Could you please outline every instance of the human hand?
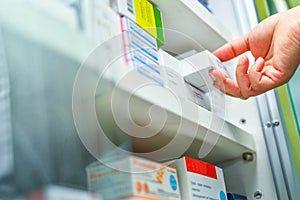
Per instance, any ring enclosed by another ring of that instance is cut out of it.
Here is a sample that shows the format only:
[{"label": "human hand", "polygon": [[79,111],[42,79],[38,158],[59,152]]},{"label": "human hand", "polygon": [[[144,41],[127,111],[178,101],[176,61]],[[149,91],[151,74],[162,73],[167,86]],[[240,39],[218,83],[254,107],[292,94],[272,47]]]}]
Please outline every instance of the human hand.
[{"label": "human hand", "polygon": [[263,21],[259,24],[250,32],[242,37],[235,40],[223,46],[215,51],[214,55],[218,57],[221,61],[227,61],[240,55],[247,51],[250,51],[256,60],[248,72],[249,64],[248,56],[242,55],[239,59],[236,70],[236,82],[228,78],[220,72],[214,69],[210,69],[209,73],[213,78],[215,87],[219,89],[223,92],[231,96],[238,97],[242,99],[246,99],[252,96],[255,96],[277,87],[289,81],[296,70],[300,62],[300,5],[290,10],[272,16]]}]

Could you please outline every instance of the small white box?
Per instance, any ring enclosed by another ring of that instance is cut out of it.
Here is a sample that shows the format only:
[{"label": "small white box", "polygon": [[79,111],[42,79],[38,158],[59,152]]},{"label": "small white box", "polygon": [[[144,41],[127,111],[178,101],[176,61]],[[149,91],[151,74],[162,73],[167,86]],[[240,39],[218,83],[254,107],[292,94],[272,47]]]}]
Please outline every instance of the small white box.
[{"label": "small white box", "polygon": [[[93,163],[87,167],[88,185],[89,190],[101,194],[106,200],[125,199],[158,199],[160,198],[168,200],[169,199],[176,200],[180,199],[180,195],[178,182],[176,168],[150,161],[145,159],[131,156],[110,160],[106,165],[99,162]],[[114,166],[114,168],[108,167],[110,166]]]},{"label": "small white box", "polygon": [[[160,64],[164,67],[165,75],[165,87],[169,88],[175,94],[182,98],[193,102],[198,105],[202,106],[208,110],[212,110],[211,105],[212,98],[214,98],[214,103],[218,102],[218,99],[221,94],[218,90],[214,88],[212,81],[208,73],[208,70],[213,67],[219,69],[219,65],[223,65],[217,62],[211,61],[213,56],[209,51],[204,51],[188,57],[182,60],[177,59],[162,50],[159,50]],[[213,110],[216,111],[216,109]]]},{"label": "small white box", "polygon": [[213,81],[209,75],[209,70],[212,68],[216,69],[223,73],[225,76],[230,77],[230,75],[225,66],[218,58],[208,51],[206,50],[186,58],[180,61],[181,66],[182,70],[182,75],[184,79],[186,87],[186,95],[188,99],[197,104],[209,110],[212,110],[211,103],[214,103],[216,113],[223,113],[223,107],[218,108],[218,99],[221,99],[222,102],[222,98],[220,98],[221,93],[213,85]]},{"label": "small white box", "polygon": [[181,198],[187,200],[211,199],[212,200],[227,200],[224,180],[223,173],[222,169],[215,166],[211,164],[206,163],[202,161],[194,159],[187,157],[183,157],[174,162],[174,164],[178,172],[179,184],[181,191]]},{"label": "small white box", "polygon": [[193,85],[200,90],[206,93],[210,91],[213,87],[213,82],[210,76],[209,75],[208,71],[212,68],[216,69],[223,73],[227,77],[231,78],[230,74],[227,69],[225,65],[215,56],[210,52],[207,50],[201,52],[181,60],[182,70],[182,74],[186,82]]}]

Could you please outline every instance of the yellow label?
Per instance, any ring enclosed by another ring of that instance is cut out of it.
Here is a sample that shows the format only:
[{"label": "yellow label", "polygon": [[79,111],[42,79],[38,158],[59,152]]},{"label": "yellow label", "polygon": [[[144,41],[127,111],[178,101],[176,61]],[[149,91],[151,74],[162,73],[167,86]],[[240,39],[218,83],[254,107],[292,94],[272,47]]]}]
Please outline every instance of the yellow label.
[{"label": "yellow label", "polygon": [[146,0],[135,0],[134,2],[136,19],[136,23],[143,28],[154,37],[157,38],[156,26],[155,22],[155,18],[152,4]]}]

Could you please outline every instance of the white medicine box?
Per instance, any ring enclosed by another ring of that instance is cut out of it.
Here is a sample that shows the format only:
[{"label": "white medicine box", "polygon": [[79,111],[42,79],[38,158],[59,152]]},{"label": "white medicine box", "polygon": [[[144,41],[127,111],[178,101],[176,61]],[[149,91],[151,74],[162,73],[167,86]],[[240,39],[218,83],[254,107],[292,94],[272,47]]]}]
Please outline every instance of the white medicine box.
[{"label": "white medicine box", "polygon": [[176,166],[177,171],[179,180],[179,184],[181,191],[181,199],[188,200],[200,200],[204,199],[211,200],[227,200],[224,180],[223,173],[222,169],[211,164],[202,161],[187,157],[183,157],[174,162],[174,166]]}]

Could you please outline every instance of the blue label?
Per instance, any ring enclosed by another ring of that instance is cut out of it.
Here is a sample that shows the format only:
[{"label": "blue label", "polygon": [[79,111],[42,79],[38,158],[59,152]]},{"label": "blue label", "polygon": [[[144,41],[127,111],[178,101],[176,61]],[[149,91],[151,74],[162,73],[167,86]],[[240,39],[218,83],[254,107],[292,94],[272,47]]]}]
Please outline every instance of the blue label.
[{"label": "blue label", "polygon": [[224,192],[225,191],[220,191],[220,200],[227,200],[226,195]]},{"label": "blue label", "polygon": [[177,189],[177,182],[174,176],[172,175],[170,175],[169,180],[171,187],[175,192]]}]

